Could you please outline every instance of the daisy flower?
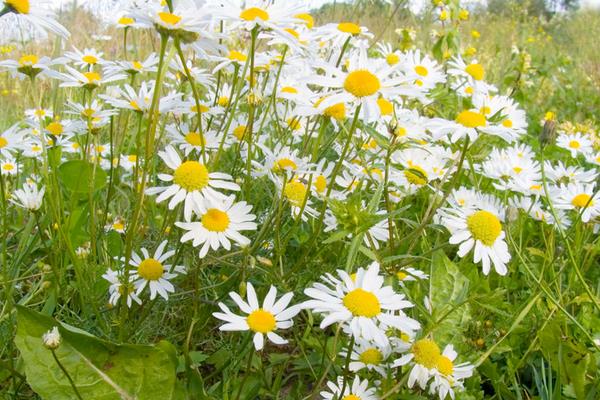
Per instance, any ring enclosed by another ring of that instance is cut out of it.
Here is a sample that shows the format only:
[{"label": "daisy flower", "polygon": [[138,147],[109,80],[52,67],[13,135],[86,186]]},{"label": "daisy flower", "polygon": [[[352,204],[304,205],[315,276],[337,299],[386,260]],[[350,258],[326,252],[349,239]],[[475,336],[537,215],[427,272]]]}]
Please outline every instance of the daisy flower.
[{"label": "daisy flower", "polygon": [[403,89],[400,85],[405,82],[406,78],[394,76],[397,66],[389,66],[384,60],[367,58],[367,43],[361,43],[358,51],[354,52],[347,65],[347,69],[343,69],[330,64],[319,65],[325,71],[326,75],[321,75],[308,77],[307,81],[316,85],[332,89],[326,98],[320,102],[318,107],[321,111],[340,103],[349,104],[355,107],[361,105],[361,115],[367,123],[375,120],[382,114],[377,100],[381,97],[388,99],[402,93]]},{"label": "daisy flower", "polygon": [[34,5],[30,4],[30,0],[3,0],[4,10],[0,9],[0,16],[10,12],[17,16],[17,21],[26,21],[32,24],[36,30],[43,32],[47,30],[52,32],[64,38],[68,38],[70,34],[61,24],[56,21],[54,12],[50,8],[52,3],[42,0],[36,0]]},{"label": "daisy flower", "polygon": [[340,399],[349,400],[377,400],[376,389],[374,388],[369,388],[369,384],[368,380],[362,380],[356,375],[351,385],[349,381],[344,385],[344,377],[338,377],[337,382],[327,381],[327,391],[321,391],[320,394],[322,399],[327,400],[336,400]]},{"label": "daisy flower", "polygon": [[551,194],[554,199],[552,200],[557,209],[566,210],[574,210],[581,214],[581,220],[586,223],[600,215],[600,194],[595,188],[595,183],[590,184],[575,183],[557,187],[555,193]]},{"label": "daisy flower", "polygon": [[247,290],[247,302],[242,299],[240,295],[234,292],[230,292],[229,295],[244,315],[242,316],[233,313],[224,303],[220,302],[218,305],[222,312],[217,312],[213,313],[214,318],[227,322],[218,328],[222,331],[251,331],[253,334],[253,341],[255,349],[260,352],[264,347],[264,335],[272,342],[278,345],[289,343],[274,331],[290,328],[293,324],[293,318],[301,311],[301,307],[297,306],[288,306],[293,296],[292,292],[286,293],[277,300],[277,289],[272,285],[260,306],[254,287],[249,281],[246,286]]},{"label": "daisy flower", "polygon": [[506,265],[510,260],[511,256],[505,241],[505,233],[503,229],[504,212],[497,199],[490,197],[478,196],[472,207],[448,207],[440,210],[441,222],[452,233],[448,243],[459,245],[458,256],[463,257],[473,249],[473,262],[482,264],[484,274],[488,276],[492,264],[498,274],[505,275],[508,271]]},{"label": "daisy flower", "polygon": [[126,74],[116,73],[108,73],[103,76],[102,73],[94,71],[81,72],[67,65],[64,65],[67,72],[63,73],[53,71],[50,76],[61,81],[60,87],[79,87],[91,90],[107,83],[118,81],[127,78]]},{"label": "daisy flower", "polygon": [[38,188],[37,184],[33,183],[25,183],[21,189],[15,190],[12,194],[10,201],[11,202],[16,205],[31,211],[37,211],[41,206],[45,191],[45,187]]},{"label": "daisy flower", "polygon": [[186,123],[183,123],[179,126],[172,124],[167,126],[167,131],[171,139],[170,143],[182,150],[185,156],[187,156],[194,151],[199,155],[204,149],[207,151],[213,151],[219,149],[221,138],[213,132],[209,132],[201,133],[190,129]]},{"label": "daisy flower", "polygon": [[240,190],[239,186],[231,181],[231,175],[218,172],[210,172],[204,164],[195,160],[182,161],[176,150],[170,145],[165,150],[158,153],[168,167],[175,171],[171,174],[159,173],[158,178],[165,182],[172,182],[170,186],[160,186],[148,188],[146,193],[150,195],[158,194],[157,203],[170,199],[168,209],[174,209],[179,203],[184,202],[184,218],[188,221],[190,220],[194,209],[198,210],[203,209],[203,203],[208,200],[216,201],[221,200],[226,196],[214,189],[223,189],[236,191]]},{"label": "daisy flower", "polygon": [[19,123],[13,125],[2,133],[0,135],[0,155],[5,157],[9,157],[15,152],[23,149],[23,142],[24,130],[19,129]]},{"label": "daisy flower", "polygon": [[[157,248],[151,257],[146,248],[141,248],[142,258],[136,252],[132,252],[131,258],[129,261],[129,265],[135,268],[131,276],[138,297],[147,285],[150,291],[150,299],[153,300],[158,294],[168,301],[168,293],[173,293],[175,289],[169,280],[174,278],[179,274],[184,274],[186,269],[182,266],[174,266],[170,264],[165,264],[166,261],[175,254],[175,250],[164,251],[167,244],[167,240],[163,240]],[[123,257],[121,261],[126,261]]]},{"label": "daisy flower", "polygon": [[241,246],[247,246],[251,241],[239,231],[256,230],[257,226],[255,222],[256,216],[250,213],[252,206],[243,201],[236,203],[233,195],[222,199],[205,198],[203,202],[199,203],[196,212],[198,214],[200,221],[188,222],[176,222],[175,225],[187,231],[181,238],[181,242],[183,243],[191,240],[194,247],[202,246],[199,253],[200,258],[205,257],[211,247],[215,251],[220,247],[231,250],[231,240]]},{"label": "daisy flower", "polygon": [[4,176],[12,176],[16,175],[19,171],[20,167],[18,163],[11,157],[8,157],[1,161],[0,162],[0,174]]},{"label": "daisy flower", "polygon": [[456,365],[454,363],[458,354],[450,343],[444,349],[437,361],[434,374],[429,389],[429,394],[435,394],[436,392],[441,400],[445,399],[449,393],[453,400],[455,396],[453,391],[457,390],[464,390],[463,380],[472,376],[474,368],[472,364],[467,363],[463,363]]},{"label": "daisy flower", "polygon": [[102,65],[105,61],[102,59],[103,53],[99,52],[94,49],[85,48],[82,52],[75,47],[73,47],[73,51],[68,51],[64,53],[64,57],[69,61],[73,62],[77,66],[81,68],[91,68],[97,65]]},{"label": "daisy flower", "polygon": [[122,295],[126,294],[126,303],[129,308],[131,307],[134,301],[141,306],[142,302],[141,299],[137,296],[133,282],[133,276],[129,276],[129,284],[123,284],[122,282],[124,278],[122,271],[115,271],[109,268],[106,273],[101,276],[110,283],[109,290],[109,303],[112,307],[117,305]]},{"label": "daisy flower", "polygon": [[420,323],[406,316],[402,310],[414,306],[401,294],[396,293],[391,286],[383,286],[384,278],[379,273],[379,264],[374,262],[367,269],[359,268],[354,278],[341,269],[337,271],[339,279],[330,274],[326,274],[322,279],[325,283],[316,283],[310,288],[305,289],[304,293],[312,299],[304,302],[304,307],[325,316],[319,327],[323,329],[334,323],[340,323],[349,327],[351,333],[356,339],[360,338],[374,342],[383,347],[390,344],[385,332],[381,327],[381,323],[405,332],[412,332],[420,329]]},{"label": "daisy flower", "polygon": [[[392,352],[391,346],[389,345],[382,347],[379,346],[375,343],[361,339],[358,339],[355,343],[350,356],[349,371],[356,372],[365,368],[370,371],[374,370],[384,377],[387,377],[388,359]],[[348,349],[343,349],[340,353],[341,357],[346,357]]]},{"label": "daisy flower", "polygon": [[47,56],[39,57],[34,54],[24,54],[17,60],[6,60],[0,61],[0,68],[10,71],[13,76],[17,75],[20,79],[27,77],[33,78],[37,76],[47,76],[52,75],[53,72],[49,69],[50,66],[62,63],[60,59],[53,60]]},{"label": "daisy flower", "polygon": [[410,389],[417,383],[421,389],[425,389],[429,380],[435,374],[438,363],[441,356],[441,352],[437,344],[431,339],[424,338],[414,342],[407,353],[402,356],[393,363],[393,367],[400,367],[412,363],[413,365],[410,371],[407,384]]},{"label": "daisy flower", "polygon": [[569,151],[571,155],[571,157],[576,158],[580,154],[589,154],[593,149],[593,143],[589,136],[585,134],[578,132],[572,134],[564,132],[559,134],[556,141],[556,145],[560,147]]}]

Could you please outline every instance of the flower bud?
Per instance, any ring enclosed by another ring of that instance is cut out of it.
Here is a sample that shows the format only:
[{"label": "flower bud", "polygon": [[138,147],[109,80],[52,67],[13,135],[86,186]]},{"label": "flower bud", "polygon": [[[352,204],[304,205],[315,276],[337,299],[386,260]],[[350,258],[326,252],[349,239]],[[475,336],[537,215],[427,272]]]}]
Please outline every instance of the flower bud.
[{"label": "flower bud", "polygon": [[44,334],[43,334],[42,338],[44,346],[48,349],[53,350],[57,349],[60,346],[61,342],[61,336],[58,330],[58,327],[55,326],[49,331]]}]

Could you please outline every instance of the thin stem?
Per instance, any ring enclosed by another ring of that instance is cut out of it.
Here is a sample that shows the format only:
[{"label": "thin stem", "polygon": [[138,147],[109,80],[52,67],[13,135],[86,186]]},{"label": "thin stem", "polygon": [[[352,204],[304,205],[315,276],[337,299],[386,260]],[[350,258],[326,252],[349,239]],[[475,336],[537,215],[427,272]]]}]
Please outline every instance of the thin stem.
[{"label": "thin stem", "polygon": [[66,369],[59,360],[56,354],[54,349],[51,349],[51,352],[56,362],[59,367],[63,372],[67,378],[72,388],[78,399],[83,400],[83,399],[76,386],[74,382]]}]

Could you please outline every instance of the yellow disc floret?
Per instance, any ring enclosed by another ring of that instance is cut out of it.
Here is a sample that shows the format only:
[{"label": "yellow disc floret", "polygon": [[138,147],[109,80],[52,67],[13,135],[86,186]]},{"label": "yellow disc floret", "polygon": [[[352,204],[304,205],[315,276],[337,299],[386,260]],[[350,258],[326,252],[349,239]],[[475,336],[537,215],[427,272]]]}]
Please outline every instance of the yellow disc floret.
[{"label": "yellow disc floret", "polygon": [[427,339],[422,339],[415,342],[411,348],[411,352],[413,353],[415,362],[424,366],[429,369],[436,367],[438,361],[441,355],[440,350],[438,346],[433,340]]},{"label": "yellow disc floret", "polygon": [[274,316],[271,312],[261,309],[257,309],[249,314],[246,320],[250,330],[254,332],[261,333],[267,333],[273,331],[276,327],[276,321]]},{"label": "yellow disc floret", "polygon": [[354,35],[358,35],[361,31],[360,28],[361,27],[356,24],[348,22],[345,22],[338,24],[338,30],[342,32],[347,33]]},{"label": "yellow disc floret", "polygon": [[205,140],[202,134],[195,132],[189,132],[189,133],[185,135],[185,141],[189,144],[193,146],[201,146],[205,145]]},{"label": "yellow disc floret", "polygon": [[590,207],[593,203],[593,201],[591,201],[591,196],[585,193],[580,193],[582,194],[579,194],[574,197],[573,198],[571,202],[573,206],[580,208],[581,208],[585,207],[589,205]]},{"label": "yellow disc floret", "polygon": [[479,81],[483,80],[485,73],[485,71],[482,65],[477,63],[473,63],[466,66],[465,70],[474,80]]},{"label": "yellow disc floret", "polygon": [[379,78],[368,70],[357,70],[348,74],[344,82],[344,88],[346,91],[359,98],[369,96],[377,93],[381,86]]},{"label": "yellow disc floret", "polygon": [[453,371],[453,364],[451,360],[447,357],[443,355],[442,355],[438,358],[436,368],[442,374],[447,376],[452,375]]},{"label": "yellow disc floret", "polygon": [[209,183],[209,174],[207,168],[202,164],[196,161],[185,161],[175,171],[173,175],[173,182],[189,192],[203,189]]},{"label": "yellow disc floret", "polygon": [[377,316],[381,311],[381,306],[379,300],[373,293],[360,288],[357,288],[346,294],[343,300],[344,305],[355,317],[366,317],[371,318]]},{"label": "yellow disc floret", "polygon": [[226,212],[213,208],[211,208],[202,216],[201,221],[202,225],[208,230],[214,232],[223,232],[229,227],[230,221],[228,214]]},{"label": "yellow disc floret", "polygon": [[361,353],[359,357],[359,360],[363,363],[367,365],[379,365],[383,360],[383,355],[379,349],[375,348],[369,348]]},{"label": "yellow disc floret", "polygon": [[284,190],[284,194],[288,200],[292,205],[297,207],[301,207],[307,194],[307,189],[306,185],[297,179],[293,179],[285,184]]},{"label": "yellow disc floret", "polygon": [[29,0],[5,0],[5,4],[9,6],[11,8],[17,13],[22,14],[29,14],[30,9],[30,5]]},{"label": "yellow disc floret", "polygon": [[177,24],[181,21],[182,17],[168,12],[160,12],[159,11],[158,16],[161,21],[167,25],[173,26]]},{"label": "yellow disc floret", "polygon": [[260,8],[256,7],[252,7],[242,11],[240,15],[240,18],[247,21],[253,21],[257,19],[260,19],[264,21],[268,21],[269,20],[269,16],[268,12]]},{"label": "yellow disc floret", "polygon": [[155,281],[161,278],[164,272],[164,268],[162,264],[154,258],[149,258],[142,261],[139,265],[137,269],[138,275],[142,278],[149,281]]},{"label": "yellow disc floret", "polygon": [[460,113],[457,117],[456,122],[468,128],[476,128],[486,126],[486,119],[484,115],[480,113],[466,110]]},{"label": "yellow disc floret", "polygon": [[467,217],[467,226],[474,239],[479,241],[488,246],[492,246],[501,233],[502,229],[502,225],[498,217],[489,211],[479,210]]}]

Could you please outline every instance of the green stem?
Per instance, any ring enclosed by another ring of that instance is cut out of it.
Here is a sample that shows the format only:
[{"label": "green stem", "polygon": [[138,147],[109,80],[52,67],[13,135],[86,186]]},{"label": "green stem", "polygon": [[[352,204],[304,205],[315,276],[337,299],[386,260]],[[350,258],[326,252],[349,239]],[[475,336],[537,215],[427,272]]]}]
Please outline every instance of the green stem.
[{"label": "green stem", "polygon": [[83,399],[76,386],[73,380],[66,369],[59,360],[56,354],[54,349],[51,349],[51,352],[56,362],[59,367],[63,372],[67,378],[75,394],[79,400],[83,400]]}]

